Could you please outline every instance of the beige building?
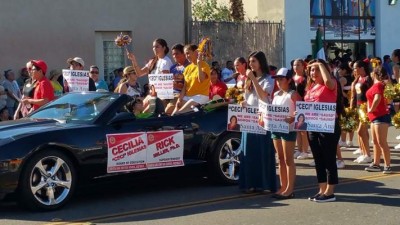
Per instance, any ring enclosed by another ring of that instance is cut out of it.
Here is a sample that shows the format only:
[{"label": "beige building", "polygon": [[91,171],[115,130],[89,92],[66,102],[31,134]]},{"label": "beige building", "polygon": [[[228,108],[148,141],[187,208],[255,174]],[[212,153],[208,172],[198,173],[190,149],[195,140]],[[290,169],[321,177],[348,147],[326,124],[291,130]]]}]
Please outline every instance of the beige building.
[{"label": "beige building", "polygon": [[130,64],[126,59],[124,49],[118,48],[114,43],[115,37],[120,33],[130,34],[133,40],[129,49],[133,50],[140,64],[144,65],[146,61],[153,56],[152,47],[152,41],[157,38],[162,38],[166,40],[170,47],[176,43],[184,43],[187,33],[185,29],[190,12],[190,0],[30,0],[0,0],[0,52],[1,56],[0,63],[0,71],[7,69],[13,69],[17,74],[27,61],[31,59],[42,59],[47,62],[49,69],[67,67],[66,62],[68,57],[81,56],[85,61],[85,68],[88,69],[91,64],[96,64],[100,67],[100,71],[104,71],[106,80],[113,78],[108,76],[113,69]]}]

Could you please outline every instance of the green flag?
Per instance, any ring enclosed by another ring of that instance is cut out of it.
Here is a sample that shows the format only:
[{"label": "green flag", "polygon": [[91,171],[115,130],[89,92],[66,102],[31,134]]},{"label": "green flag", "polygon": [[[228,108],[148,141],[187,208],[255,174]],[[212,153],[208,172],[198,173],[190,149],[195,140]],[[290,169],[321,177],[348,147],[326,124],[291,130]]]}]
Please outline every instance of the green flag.
[{"label": "green flag", "polygon": [[326,60],[324,49],[322,37],[322,30],[321,26],[318,26],[316,33],[316,45],[315,50],[313,54],[313,57],[316,59],[321,59]]}]

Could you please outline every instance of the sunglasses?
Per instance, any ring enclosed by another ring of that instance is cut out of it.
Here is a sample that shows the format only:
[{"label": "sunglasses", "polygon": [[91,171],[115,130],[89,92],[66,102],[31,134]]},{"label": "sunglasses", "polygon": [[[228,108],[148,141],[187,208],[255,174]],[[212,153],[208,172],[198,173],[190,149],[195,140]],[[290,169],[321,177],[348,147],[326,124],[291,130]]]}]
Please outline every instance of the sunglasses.
[{"label": "sunglasses", "polygon": [[97,71],[90,71],[91,74],[99,74],[99,72]]}]

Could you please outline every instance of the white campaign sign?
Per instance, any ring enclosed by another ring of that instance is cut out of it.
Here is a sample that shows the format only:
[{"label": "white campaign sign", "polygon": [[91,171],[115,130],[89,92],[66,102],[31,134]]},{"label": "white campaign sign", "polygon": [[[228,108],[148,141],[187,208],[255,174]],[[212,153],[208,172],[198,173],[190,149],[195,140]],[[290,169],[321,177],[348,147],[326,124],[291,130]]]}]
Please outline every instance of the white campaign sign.
[{"label": "white campaign sign", "polygon": [[77,70],[64,70],[66,69],[62,70],[62,71],[64,79],[67,81],[69,90],[71,92],[75,92],[88,91],[89,89],[89,71]]},{"label": "white campaign sign", "polygon": [[336,103],[320,103],[296,101],[296,111],[295,126],[295,130],[306,131],[322,132],[329,133],[334,133],[336,114]]},{"label": "white campaign sign", "polygon": [[173,88],[173,74],[149,74],[148,76],[149,80],[150,90],[152,85],[154,85],[157,95],[160,99],[174,99]]},{"label": "white campaign sign", "polygon": [[228,107],[227,130],[230,131],[245,132],[259,134],[266,134],[266,132],[258,123],[260,116],[259,110],[258,107],[242,107],[239,105],[230,104]]},{"label": "white campaign sign", "polygon": [[281,106],[277,105],[267,104],[261,101],[259,101],[259,109],[262,114],[261,120],[259,120],[259,125],[263,127],[267,130],[273,132],[289,133],[289,124],[285,120],[289,115],[289,107],[285,106]]}]

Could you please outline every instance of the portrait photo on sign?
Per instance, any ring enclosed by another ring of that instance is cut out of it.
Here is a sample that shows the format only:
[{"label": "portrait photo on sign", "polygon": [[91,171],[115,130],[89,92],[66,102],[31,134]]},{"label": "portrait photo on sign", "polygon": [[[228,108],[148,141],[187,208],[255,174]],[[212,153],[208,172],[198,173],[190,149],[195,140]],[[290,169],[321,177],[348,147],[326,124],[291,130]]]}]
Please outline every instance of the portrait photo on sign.
[{"label": "portrait photo on sign", "polygon": [[307,130],[307,124],[305,120],[305,115],[301,113],[302,114],[300,114],[296,117],[295,128],[297,130]]},{"label": "portrait photo on sign", "polygon": [[227,130],[234,131],[240,131],[240,125],[238,124],[238,120],[236,116],[234,115],[230,117],[229,122],[227,128]]}]

